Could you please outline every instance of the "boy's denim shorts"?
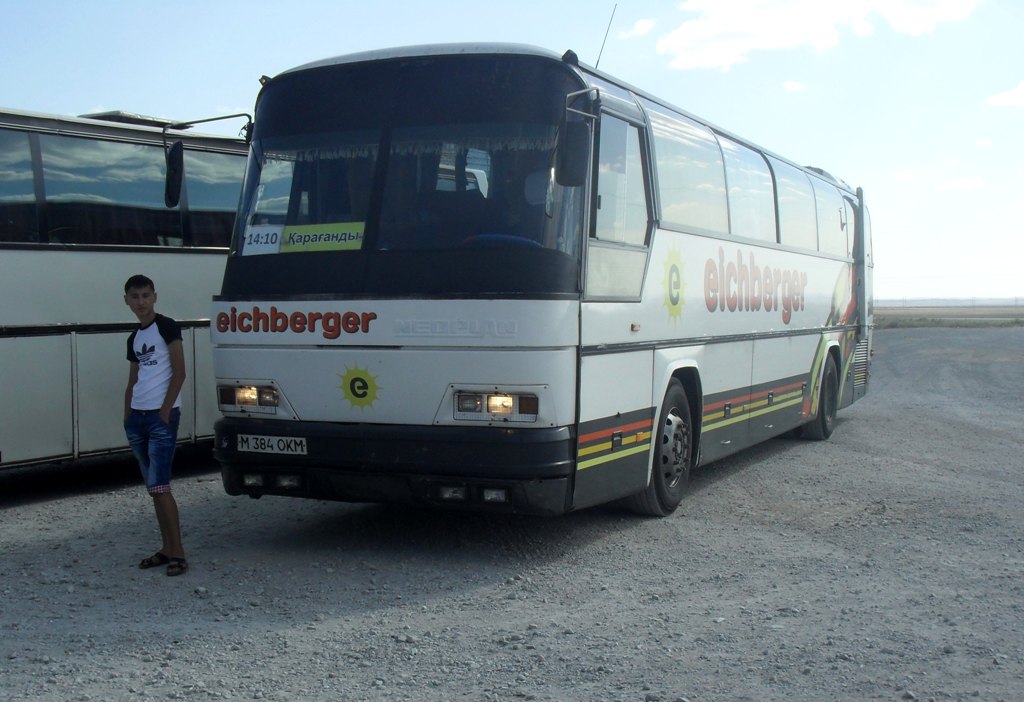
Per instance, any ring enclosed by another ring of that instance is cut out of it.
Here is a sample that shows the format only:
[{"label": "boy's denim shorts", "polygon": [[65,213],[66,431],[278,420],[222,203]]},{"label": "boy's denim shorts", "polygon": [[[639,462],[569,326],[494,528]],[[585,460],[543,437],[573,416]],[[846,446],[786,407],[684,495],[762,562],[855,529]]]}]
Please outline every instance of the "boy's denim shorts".
[{"label": "boy's denim shorts", "polygon": [[171,467],[176,445],[178,427],[180,420],[180,408],[174,408],[171,412],[171,422],[167,425],[161,420],[158,410],[132,410],[124,425],[129,444],[138,462],[147,490],[151,494],[170,493]]}]

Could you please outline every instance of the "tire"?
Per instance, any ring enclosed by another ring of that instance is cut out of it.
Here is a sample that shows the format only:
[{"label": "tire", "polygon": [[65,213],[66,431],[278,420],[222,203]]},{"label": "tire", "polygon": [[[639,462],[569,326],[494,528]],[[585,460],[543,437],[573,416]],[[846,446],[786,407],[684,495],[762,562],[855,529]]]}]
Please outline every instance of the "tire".
[{"label": "tire", "polygon": [[690,409],[686,393],[681,383],[674,378],[668,386],[658,421],[652,436],[655,446],[650,482],[644,490],[627,498],[624,502],[628,508],[639,514],[662,517],[670,515],[679,505],[686,491],[691,465],[693,436]]},{"label": "tire", "polygon": [[830,353],[826,358],[820,391],[817,417],[803,426],[803,437],[818,441],[826,440],[834,433],[839,396],[838,371],[833,357]]}]

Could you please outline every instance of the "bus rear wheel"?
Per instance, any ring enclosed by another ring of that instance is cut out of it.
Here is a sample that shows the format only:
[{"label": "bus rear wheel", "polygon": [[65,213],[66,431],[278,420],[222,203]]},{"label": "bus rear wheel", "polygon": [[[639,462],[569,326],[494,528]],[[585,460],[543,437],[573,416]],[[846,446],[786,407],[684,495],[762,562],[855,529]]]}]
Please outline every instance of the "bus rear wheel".
[{"label": "bus rear wheel", "polygon": [[802,435],[808,439],[820,441],[828,439],[834,431],[838,406],[839,390],[838,375],[834,358],[829,354],[826,358],[819,399],[818,414],[815,419],[803,426]]},{"label": "bus rear wheel", "polygon": [[679,380],[673,379],[669,384],[652,438],[656,442],[649,484],[643,491],[626,498],[626,505],[633,511],[639,514],[662,517],[670,515],[679,505],[686,491],[690,473],[692,449],[692,428],[690,408],[685,390]]}]

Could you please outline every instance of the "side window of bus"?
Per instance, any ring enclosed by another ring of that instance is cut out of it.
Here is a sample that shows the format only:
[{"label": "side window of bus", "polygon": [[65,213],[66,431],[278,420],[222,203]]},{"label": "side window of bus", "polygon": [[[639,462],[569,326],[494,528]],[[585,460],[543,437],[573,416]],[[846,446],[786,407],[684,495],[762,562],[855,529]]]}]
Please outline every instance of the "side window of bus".
[{"label": "side window of bus", "polygon": [[32,163],[29,139],[28,134],[0,129],[0,242],[39,242],[39,231],[33,181]]},{"label": "side window of bus", "polygon": [[177,208],[168,210],[164,204],[164,153],[160,146],[121,143],[42,134],[40,140],[47,208],[48,241],[55,243],[183,246],[180,212]]},{"label": "side window of bus", "polygon": [[777,195],[780,229],[780,242],[784,245],[803,249],[818,250],[817,228],[817,218],[815,197],[809,177],[802,171],[772,157],[770,161],[776,177]]},{"label": "side window of bus", "polygon": [[598,177],[598,193],[595,235],[598,240],[642,246],[646,243],[648,218],[646,189],[643,174],[639,129],[617,118],[606,115],[601,120]]},{"label": "side window of bus", "polygon": [[850,217],[844,200],[836,187],[817,178],[812,178],[811,181],[815,192],[819,248],[821,252],[846,257],[852,255],[851,246],[852,234],[851,227],[847,225],[852,221]]},{"label": "side window of bus", "polygon": [[600,132],[597,198],[594,237],[589,248],[587,263],[587,297],[639,297],[642,286],[647,254],[646,244],[650,219],[639,128],[606,114],[601,119]]},{"label": "side window of bus", "polygon": [[245,159],[237,155],[185,150],[185,169],[189,216],[190,245],[206,247],[227,247],[230,241],[235,213],[239,202]]},{"label": "side window of bus", "polygon": [[776,243],[777,237],[774,186],[770,169],[762,154],[720,135],[718,139],[723,152],[728,190],[729,218],[731,233],[735,236]]},{"label": "side window of bus", "polygon": [[728,209],[726,191],[725,170],[722,153],[714,136],[703,127],[680,116],[668,115],[657,111],[657,106],[647,103],[654,139],[654,147],[662,225],[675,229],[726,234],[729,230]]}]

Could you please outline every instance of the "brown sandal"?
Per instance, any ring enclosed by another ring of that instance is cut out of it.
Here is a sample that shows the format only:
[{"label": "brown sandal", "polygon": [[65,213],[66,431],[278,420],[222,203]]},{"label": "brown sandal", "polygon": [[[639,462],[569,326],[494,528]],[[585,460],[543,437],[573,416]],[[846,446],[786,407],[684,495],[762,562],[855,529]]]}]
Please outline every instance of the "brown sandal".
[{"label": "brown sandal", "polygon": [[187,562],[185,558],[169,558],[169,564],[165,573],[169,576],[177,576],[182,575],[187,572],[188,568]]},{"label": "brown sandal", "polygon": [[141,569],[147,569],[160,566],[169,563],[172,559],[163,553],[158,551],[154,554],[142,560],[138,566]]}]

